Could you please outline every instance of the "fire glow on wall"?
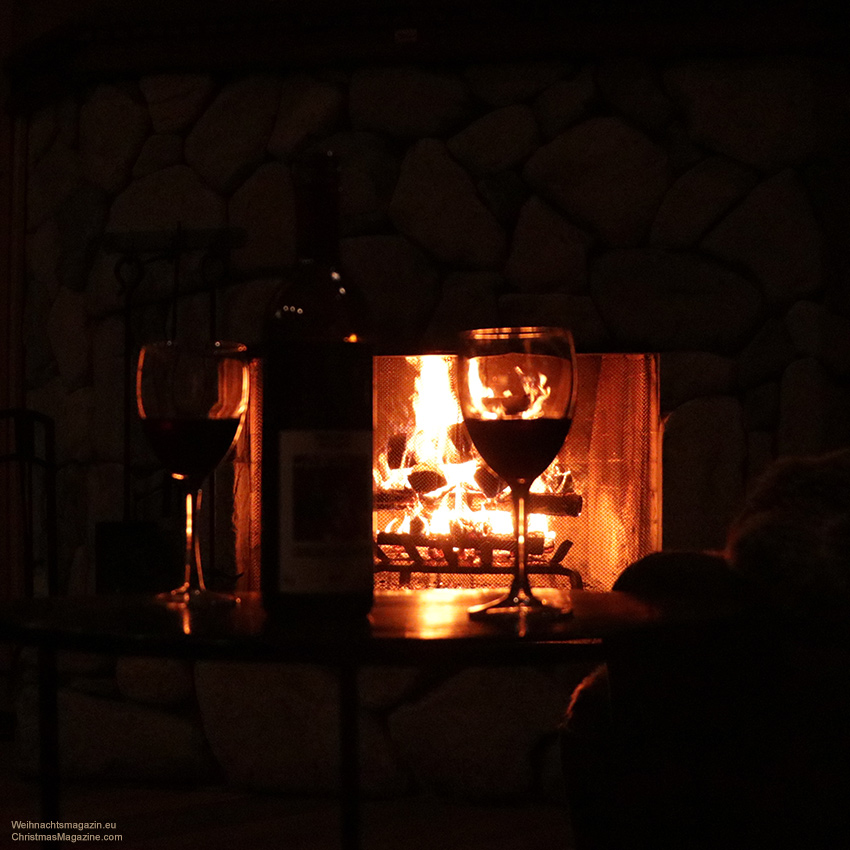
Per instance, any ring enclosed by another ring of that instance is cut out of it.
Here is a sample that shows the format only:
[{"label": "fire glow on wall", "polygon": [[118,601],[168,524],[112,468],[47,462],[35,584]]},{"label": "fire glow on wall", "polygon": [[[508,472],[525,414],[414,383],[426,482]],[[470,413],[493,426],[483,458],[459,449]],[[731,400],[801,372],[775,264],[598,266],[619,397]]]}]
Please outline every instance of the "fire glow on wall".
[{"label": "fire glow on wall", "polygon": [[[448,354],[375,357],[374,522],[376,592],[406,588],[502,588],[510,583],[513,540],[510,492],[479,458],[463,425],[455,389],[454,358]],[[531,490],[529,527],[530,572],[532,586],[609,589],[626,564],[661,546],[661,421],[659,411],[658,358],[653,354],[578,354],[578,395],[573,425],[560,453]],[[249,587],[259,587],[259,441],[251,438],[259,429],[258,405],[252,400],[246,446],[236,454],[251,461],[237,466],[235,524],[238,562]]]}]

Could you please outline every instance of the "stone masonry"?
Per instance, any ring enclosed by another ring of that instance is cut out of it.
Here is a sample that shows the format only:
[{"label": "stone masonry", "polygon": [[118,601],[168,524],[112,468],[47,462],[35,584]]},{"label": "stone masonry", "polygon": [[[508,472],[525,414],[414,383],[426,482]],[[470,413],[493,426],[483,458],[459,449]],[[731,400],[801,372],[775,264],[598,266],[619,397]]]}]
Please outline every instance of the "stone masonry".
[{"label": "stone masonry", "polygon": [[[819,452],[850,443],[850,173],[846,153],[850,132],[850,80],[847,63],[791,57],[653,62],[634,59],[578,65],[570,59],[475,65],[338,68],[217,80],[205,75],[168,75],[104,82],[44,108],[29,118],[26,323],[28,404],[55,417],[58,432],[61,564],[65,584],[73,593],[93,590],[94,527],[123,515],[121,417],[124,299],[103,234],[239,228],[246,234],[217,290],[220,336],[256,342],[269,293],[294,255],[290,162],[306,146],[317,142],[336,149],[342,161],[343,263],[372,305],[382,352],[446,351],[459,328],[521,322],[571,325],[580,351],[661,351],[664,547],[718,548],[749,481],[777,455]],[[95,669],[71,658],[63,698],[71,773],[149,776],[154,763],[163,774],[211,776],[213,762],[234,782],[283,791],[332,788],[332,682],[319,670],[275,669],[259,686],[254,669],[200,663],[195,669],[124,659]],[[420,671],[365,671],[363,714],[366,785],[375,794],[419,786],[462,797],[522,796],[555,785],[553,737],[560,711],[581,671],[487,670],[424,677]],[[139,288],[133,327],[138,339],[164,335],[170,307],[167,271],[153,263]],[[190,258],[179,308],[181,328],[206,323],[206,303]],[[131,750],[133,735],[109,734],[110,755],[83,759],[84,744],[104,729],[148,729],[161,722],[162,734],[145,733],[146,753]],[[142,453],[134,485],[143,490],[155,470]],[[22,723],[22,761],[31,753],[31,728]]]}]

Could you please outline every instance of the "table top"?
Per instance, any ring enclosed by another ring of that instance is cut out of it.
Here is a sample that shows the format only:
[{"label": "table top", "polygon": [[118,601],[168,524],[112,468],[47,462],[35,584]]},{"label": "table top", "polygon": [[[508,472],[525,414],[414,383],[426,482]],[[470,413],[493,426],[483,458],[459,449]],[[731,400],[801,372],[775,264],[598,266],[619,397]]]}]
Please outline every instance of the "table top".
[{"label": "table top", "polygon": [[629,595],[615,592],[570,591],[571,614],[554,622],[522,628],[469,619],[468,607],[493,596],[495,592],[442,590],[378,592],[370,616],[354,620],[324,620],[315,618],[268,616],[257,593],[242,593],[235,607],[192,610],[166,604],[150,596],[124,595],[39,598],[0,604],[0,639],[28,644],[107,653],[244,660],[280,660],[336,663],[353,659],[363,663],[411,663],[442,658],[470,663],[520,663],[524,661],[593,658],[601,657],[601,641],[607,637],[669,620],[669,613]]}]

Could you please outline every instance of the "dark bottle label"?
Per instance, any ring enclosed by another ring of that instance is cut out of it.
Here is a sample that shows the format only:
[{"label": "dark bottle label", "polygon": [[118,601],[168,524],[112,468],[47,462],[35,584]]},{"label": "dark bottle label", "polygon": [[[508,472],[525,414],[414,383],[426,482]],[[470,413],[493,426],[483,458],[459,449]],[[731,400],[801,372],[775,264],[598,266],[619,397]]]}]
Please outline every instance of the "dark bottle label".
[{"label": "dark bottle label", "polygon": [[346,593],[369,592],[372,586],[372,435],[370,431],[286,431],[279,431],[278,449],[279,467],[278,485],[279,523],[279,591],[286,593]]},{"label": "dark bottle label", "polygon": [[264,359],[263,404],[263,591],[268,594],[317,596],[322,595],[371,594],[373,581],[372,526],[372,348],[361,343],[276,340],[269,345]]}]

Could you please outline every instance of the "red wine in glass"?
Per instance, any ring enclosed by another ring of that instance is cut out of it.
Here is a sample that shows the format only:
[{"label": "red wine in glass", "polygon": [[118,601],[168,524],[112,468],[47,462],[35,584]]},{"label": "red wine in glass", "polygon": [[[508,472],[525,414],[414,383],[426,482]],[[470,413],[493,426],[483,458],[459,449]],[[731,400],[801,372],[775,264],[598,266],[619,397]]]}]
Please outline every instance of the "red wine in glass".
[{"label": "red wine in glass", "polygon": [[546,470],[561,448],[571,426],[571,420],[567,418],[557,419],[540,418],[536,419],[503,419],[481,420],[467,419],[465,423],[476,449],[490,468],[512,486],[524,482],[530,483]]},{"label": "red wine in glass", "polygon": [[180,587],[158,596],[168,602],[196,607],[218,604],[234,604],[235,597],[206,589],[198,543],[194,530],[203,481],[223,459],[235,441],[248,398],[248,378],[245,346],[238,343],[203,343],[167,341],[144,345],[140,352],[136,375],[136,397],[143,430],[155,454],[182,490],[185,506],[184,582]]},{"label": "red wine in glass", "polygon": [[575,352],[571,332],[563,327],[522,327],[480,329],[461,333],[458,357],[458,395],[465,424],[476,449],[490,468],[510,485],[514,510],[515,556],[512,583],[507,593],[494,601],[469,609],[472,617],[499,616],[522,620],[539,615],[563,615],[567,609],[549,606],[533,594],[528,578],[526,542],[528,531],[526,504],[531,484],[549,465],[559,452],[571,426],[577,390]]},{"label": "red wine in glass", "polygon": [[201,482],[224,458],[234,441],[240,422],[240,418],[216,419],[164,418],[152,417],[142,420],[143,432],[156,455],[165,468],[173,475],[192,482]]}]

